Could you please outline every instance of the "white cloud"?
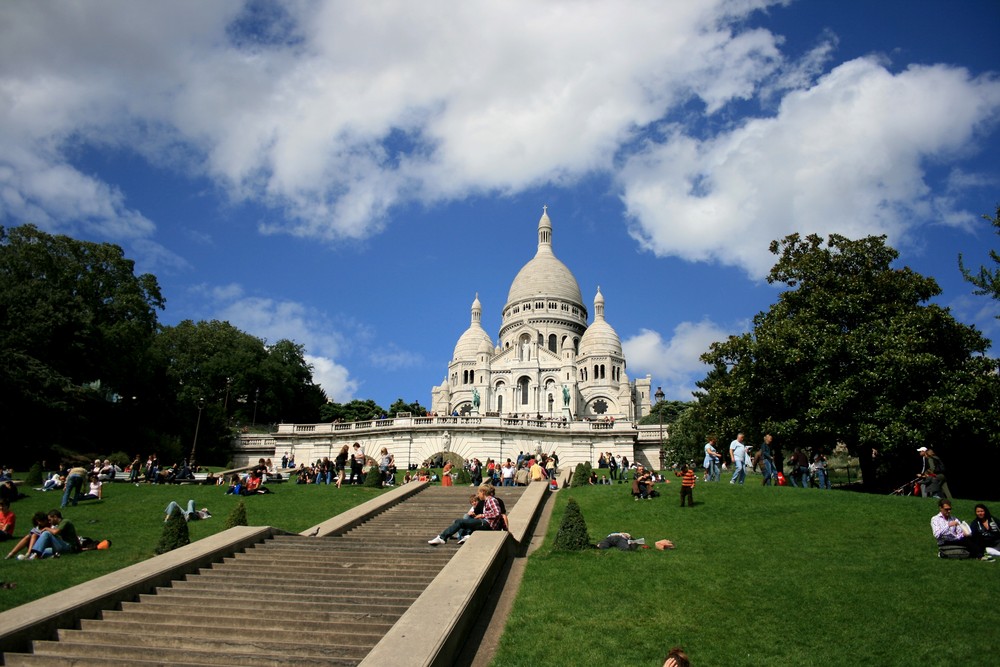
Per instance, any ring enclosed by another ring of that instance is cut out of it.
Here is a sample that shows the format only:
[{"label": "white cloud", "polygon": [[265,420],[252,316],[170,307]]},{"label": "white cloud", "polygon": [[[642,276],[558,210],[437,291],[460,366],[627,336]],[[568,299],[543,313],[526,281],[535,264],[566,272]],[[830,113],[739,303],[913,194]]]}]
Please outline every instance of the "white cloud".
[{"label": "white cloud", "polygon": [[695,261],[710,260],[742,267],[753,277],[764,276],[774,261],[767,251],[769,242],[791,233],[840,233],[853,238],[885,233],[893,244],[905,243],[908,230],[931,219],[967,220],[966,212],[952,210],[948,199],[932,197],[924,173],[927,162],[942,161],[968,150],[977,133],[994,124],[1000,109],[1000,82],[990,77],[973,78],[964,70],[942,66],[912,67],[895,75],[873,60],[861,59],[840,65],[810,88],[786,95],[776,116],[751,120],[734,129],[705,140],[693,139],[682,127],[670,127],[662,141],[649,143],[641,152],[629,158],[620,175],[626,209],[634,221],[633,235],[647,248],[662,256],[676,256]]},{"label": "white cloud", "polygon": [[[269,204],[274,211],[258,230],[326,240],[363,238],[382,231],[396,204],[445,202],[483,193],[514,193],[544,184],[563,185],[598,171],[616,177],[638,241],[658,255],[737,265],[759,278],[771,264],[767,243],[790,232],[887,233],[899,244],[913,226],[934,218],[957,226],[970,220],[951,197],[931,196],[924,174],[926,164],[970,151],[977,133],[996,119],[1000,98],[999,81],[946,66],[916,67],[894,74],[875,58],[846,62],[822,76],[838,41],[834,34],[817,35],[817,45],[795,63],[781,55],[781,36],[747,26],[748,16],[785,0],[636,0],[552,1],[464,2],[434,7],[403,1],[273,4],[230,2],[120,3],[122,2],[0,3],[0,219],[42,221],[51,230],[79,226],[123,240],[152,238],[156,227],[117,188],[73,167],[78,151],[95,146],[135,151],[157,166],[208,179],[235,203]],[[746,101],[778,111],[733,126],[725,112],[733,102]],[[699,124],[708,115],[715,130]]]},{"label": "white cloud", "polygon": [[[635,1],[624,11],[619,2],[457,3],[435,10],[418,3],[396,2],[247,5],[235,2],[147,4],[109,2],[0,4],[0,142],[6,162],[21,179],[2,179],[4,215],[16,215],[14,200],[43,202],[47,214],[68,224],[79,204],[102,211],[104,225],[118,217],[122,234],[151,235],[147,220],[129,209],[115,188],[74,172],[67,152],[75,145],[127,147],[159,165],[210,178],[237,202],[265,203],[284,211],[259,229],[323,239],[362,238],[380,230],[393,205],[406,201],[434,202],[486,191],[510,192],[542,183],[563,183],[592,171],[612,169],[616,154],[637,130],[662,117],[675,104],[697,96],[713,111],[735,98],[747,98],[781,61],[772,34],[735,29],[736,24],[771,0]],[[57,196],[33,196],[46,188]]]},{"label": "white cloud", "polygon": [[633,375],[640,376],[651,373],[657,386],[661,386],[670,400],[692,400],[691,393],[697,389],[695,382],[704,378],[709,368],[699,360],[713,342],[725,340],[732,333],[707,320],[695,323],[684,322],[676,326],[670,339],[666,340],[657,332],[643,328],[640,333],[623,341],[623,349]]},{"label": "white cloud", "polygon": [[351,345],[343,335],[337,332],[324,314],[294,302],[282,301],[244,295],[242,287],[234,284],[206,290],[214,299],[214,318],[227,321],[238,328],[271,344],[285,338],[303,346],[305,360],[313,366],[313,380],[323,388],[329,398],[338,402],[353,399],[360,383],[351,376],[349,369],[335,360],[346,357]]}]

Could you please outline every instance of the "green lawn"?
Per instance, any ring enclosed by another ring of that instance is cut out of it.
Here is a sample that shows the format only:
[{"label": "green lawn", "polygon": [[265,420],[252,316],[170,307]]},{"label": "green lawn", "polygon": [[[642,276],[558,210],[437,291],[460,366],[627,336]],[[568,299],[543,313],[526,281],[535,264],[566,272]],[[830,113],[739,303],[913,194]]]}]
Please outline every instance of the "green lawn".
[{"label": "green lawn", "polygon": [[[240,498],[225,494],[225,487],[188,485],[142,485],[137,487],[126,482],[104,485],[104,500],[83,502],[63,509],[63,516],[72,520],[81,536],[113,540],[112,549],[105,551],[92,551],[66,557],[41,561],[0,560],[0,581],[16,583],[16,588],[0,591],[0,612],[151,557],[162,531],[165,506],[173,499],[184,506],[188,499],[194,499],[198,507],[208,507],[213,515],[212,519],[188,523],[192,541],[221,531],[228,515]],[[270,525],[292,532],[299,532],[374,497],[380,490],[346,486],[338,491],[333,485],[269,484],[274,493],[244,498],[250,525]],[[33,513],[59,507],[62,492],[38,492],[23,486],[22,491],[29,496],[11,504],[17,516],[17,536],[23,536],[30,528]],[[14,543],[7,542],[0,545],[5,557]]]},{"label": "green lawn", "polygon": [[[683,645],[696,665],[997,665],[1000,634],[996,620],[997,595],[1000,590],[1000,562],[938,560],[928,521],[937,511],[936,500],[759,486],[759,476],[745,486],[697,483],[694,508],[679,508],[679,484],[675,480],[660,499],[634,502],[623,485],[559,490],[546,542],[531,558],[493,665],[661,665],[670,646]],[[667,537],[677,544],[676,550],[552,552],[551,547],[569,496],[577,499],[594,543],[610,532],[627,531],[650,542]],[[970,519],[975,501],[956,500],[955,515]]]}]

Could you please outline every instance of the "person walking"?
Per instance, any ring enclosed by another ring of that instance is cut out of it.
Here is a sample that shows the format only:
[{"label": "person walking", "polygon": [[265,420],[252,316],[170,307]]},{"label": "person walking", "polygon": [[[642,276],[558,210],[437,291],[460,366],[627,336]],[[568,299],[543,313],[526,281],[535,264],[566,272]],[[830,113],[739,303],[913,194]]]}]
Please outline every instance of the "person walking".
[{"label": "person walking", "polygon": [[733,463],[734,471],[729,484],[737,484],[744,485],[746,476],[746,466],[747,448],[744,442],[745,434],[741,432],[737,436],[730,444],[730,456]]},{"label": "person walking", "polygon": [[719,481],[720,473],[720,455],[715,447],[717,439],[715,435],[710,435],[705,446],[705,458],[703,464],[705,471],[705,482],[715,482]]},{"label": "person walking", "polygon": [[761,447],[760,454],[763,470],[763,485],[773,485],[777,486],[777,471],[774,464],[774,459],[771,444],[773,437],[770,433],[764,435],[763,443]]}]

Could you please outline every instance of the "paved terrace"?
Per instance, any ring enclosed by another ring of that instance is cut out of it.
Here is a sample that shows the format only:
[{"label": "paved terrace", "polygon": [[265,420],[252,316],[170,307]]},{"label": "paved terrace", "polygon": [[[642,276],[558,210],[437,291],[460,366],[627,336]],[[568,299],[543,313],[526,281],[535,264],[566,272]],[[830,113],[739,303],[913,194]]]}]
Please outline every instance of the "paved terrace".
[{"label": "paved terrace", "polygon": [[49,597],[0,614],[0,647],[5,665],[215,665],[221,662],[261,665],[451,665],[497,576],[527,538],[547,492],[544,484],[497,489],[508,508],[512,533],[478,532],[464,545],[430,546],[425,542],[468,509],[469,487],[442,488],[421,483],[397,488],[295,536],[270,527],[238,527]]}]

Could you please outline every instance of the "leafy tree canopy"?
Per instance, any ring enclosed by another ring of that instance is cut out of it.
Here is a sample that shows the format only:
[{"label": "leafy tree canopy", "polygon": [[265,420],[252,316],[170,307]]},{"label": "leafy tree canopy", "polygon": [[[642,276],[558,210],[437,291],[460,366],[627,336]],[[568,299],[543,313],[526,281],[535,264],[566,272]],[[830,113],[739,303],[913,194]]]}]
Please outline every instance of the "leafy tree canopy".
[{"label": "leafy tree canopy", "polygon": [[989,343],[975,329],[957,322],[946,309],[927,302],[940,292],[936,282],[907,269],[891,267],[898,254],[879,236],[854,241],[839,235],[802,237],[794,234],[771,244],[770,251],[779,257],[767,279],[788,286],[769,311],[757,314],[750,332],[713,345],[702,359],[712,367],[698,396],[707,422],[723,437],[743,429],[752,440],[770,430],[783,445],[832,448],[842,441],[860,460],[866,486],[873,487],[886,476],[912,475],[917,465],[915,447],[932,446],[952,462],[951,471],[997,447],[998,393],[996,361],[985,356]]},{"label": "leafy tree canopy", "polygon": [[402,398],[398,398],[390,407],[388,413],[389,416],[394,416],[402,412],[408,412],[415,416],[426,416],[427,410],[416,401],[412,403],[406,403]]},{"label": "leafy tree canopy", "polygon": [[[990,250],[989,256],[997,267],[991,270],[984,266],[980,267],[978,272],[972,272],[965,267],[961,253],[959,257],[959,263],[960,269],[965,279],[976,287],[975,294],[990,296],[994,299],[1000,300],[1000,254],[995,250]],[[993,217],[987,215],[981,216],[986,220],[996,229],[996,233],[1000,236],[1000,206],[999,204]]]},{"label": "leafy tree canopy", "polygon": [[89,404],[109,404],[93,408],[102,412],[125,396],[131,396],[146,381],[147,349],[157,329],[157,311],[165,306],[156,278],[150,274],[134,275],[134,263],[125,257],[119,245],[81,241],[66,236],[48,234],[29,224],[9,229],[0,228],[0,408],[4,414],[47,424],[47,436],[55,441],[71,439],[85,443],[97,436],[84,416]]},{"label": "leafy tree canopy", "polygon": [[641,418],[639,424],[644,425],[657,424],[661,423],[661,416],[663,424],[672,424],[687,410],[694,404],[692,402],[663,400],[656,403],[651,407],[650,413]]},{"label": "leafy tree canopy", "polygon": [[376,418],[384,414],[388,414],[386,410],[370,399],[362,400],[355,399],[345,404],[330,402],[320,407],[320,417],[322,421],[332,421],[339,420],[347,422],[352,421],[361,421]]}]

